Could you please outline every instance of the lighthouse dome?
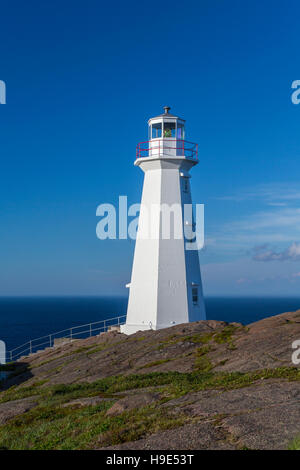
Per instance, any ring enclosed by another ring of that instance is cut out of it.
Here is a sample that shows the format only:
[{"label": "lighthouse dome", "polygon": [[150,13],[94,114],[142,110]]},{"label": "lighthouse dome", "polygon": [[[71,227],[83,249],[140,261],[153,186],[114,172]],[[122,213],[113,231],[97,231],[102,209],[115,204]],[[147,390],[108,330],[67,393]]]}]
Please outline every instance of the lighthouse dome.
[{"label": "lighthouse dome", "polygon": [[185,120],[180,118],[180,117],[174,115],[169,112],[171,108],[172,107],[166,106],[163,107],[164,111],[165,112],[155,117],[149,119],[150,122],[152,119],[165,118],[163,119],[173,118],[178,119],[182,121],[186,121]]}]

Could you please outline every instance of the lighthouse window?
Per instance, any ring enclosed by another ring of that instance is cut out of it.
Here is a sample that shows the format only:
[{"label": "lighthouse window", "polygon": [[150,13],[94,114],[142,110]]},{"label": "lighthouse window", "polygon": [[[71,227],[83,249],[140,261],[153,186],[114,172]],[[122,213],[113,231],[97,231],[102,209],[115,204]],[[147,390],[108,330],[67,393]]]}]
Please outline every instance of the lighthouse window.
[{"label": "lighthouse window", "polygon": [[184,135],[184,125],[179,123],[177,125],[177,139],[182,140],[184,140],[185,136]]},{"label": "lighthouse window", "polygon": [[162,136],[162,123],[155,123],[157,124],[152,124],[152,139],[155,138],[161,138]]},{"label": "lighthouse window", "polygon": [[194,305],[197,305],[198,303],[198,289],[197,287],[193,287],[192,290],[192,300]]},{"label": "lighthouse window", "polygon": [[175,138],[175,130],[176,128],[175,123],[176,122],[172,123],[165,122],[164,125],[164,137],[167,138]]},{"label": "lighthouse window", "polygon": [[183,180],[183,191],[187,193],[189,191],[189,187],[188,178],[184,177]]}]

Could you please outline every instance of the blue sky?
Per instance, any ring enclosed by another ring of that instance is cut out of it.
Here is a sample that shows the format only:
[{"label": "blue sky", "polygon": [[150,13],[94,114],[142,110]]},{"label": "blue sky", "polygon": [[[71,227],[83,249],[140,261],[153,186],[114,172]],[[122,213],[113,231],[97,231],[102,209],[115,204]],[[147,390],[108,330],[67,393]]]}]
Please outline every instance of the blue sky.
[{"label": "blue sky", "polygon": [[187,139],[199,143],[200,163],[193,171],[192,188],[194,202],[205,204],[205,227],[206,247],[200,254],[204,288],[206,295],[298,295],[300,285],[300,154],[299,135],[300,107],[291,103],[291,83],[300,78],[299,59],[299,1],[249,1],[217,0],[155,3],[143,2],[56,1],[44,2],[1,2],[0,57],[0,78],[7,84],[7,105],[0,105],[0,295],[79,295],[128,294],[124,286],[130,279],[134,242],[130,240],[101,241],[96,238],[96,208],[102,202],[117,203],[119,195],[128,195],[129,203],[140,202],[143,174],[133,166],[136,143],[147,139],[147,119],[160,113],[163,105],[172,106],[172,112],[187,119]]}]

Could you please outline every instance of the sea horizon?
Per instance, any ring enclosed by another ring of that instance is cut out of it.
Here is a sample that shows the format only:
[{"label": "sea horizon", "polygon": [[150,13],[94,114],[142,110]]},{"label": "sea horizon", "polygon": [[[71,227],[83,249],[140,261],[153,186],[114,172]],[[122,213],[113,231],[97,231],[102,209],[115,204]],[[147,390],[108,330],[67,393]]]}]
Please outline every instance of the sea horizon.
[{"label": "sea horizon", "polygon": [[[32,339],[45,335],[51,334],[64,329],[119,316],[126,314],[128,297],[120,295],[46,295],[28,296],[0,296],[0,339],[5,340],[8,351]],[[265,318],[289,311],[300,309],[300,297],[268,296],[218,296],[206,295],[205,300],[207,319],[228,322],[238,322],[246,325]]]},{"label": "sea horizon", "polygon": [[[109,294],[16,294],[12,295],[10,294],[8,295],[0,295],[0,299],[5,298],[66,298],[125,298],[129,298],[127,296],[120,294],[111,295]],[[262,294],[255,294],[243,295],[245,294],[238,295],[234,294],[230,295],[222,294],[204,294],[204,299],[211,298],[274,298],[291,299],[295,299],[300,298],[300,293],[299,296],[295,295],[284,295]]]}]

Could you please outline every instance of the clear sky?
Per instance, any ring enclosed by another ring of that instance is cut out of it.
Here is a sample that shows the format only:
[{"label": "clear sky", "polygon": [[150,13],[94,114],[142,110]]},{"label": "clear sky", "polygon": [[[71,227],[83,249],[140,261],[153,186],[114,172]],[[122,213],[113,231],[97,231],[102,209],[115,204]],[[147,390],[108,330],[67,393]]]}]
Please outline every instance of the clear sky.
[{"label": "clear sky", "polygon": [[7,105],[0,105],[0,295],[43,295],[126,294],[125,285],[130,279],[134,242],[130,240],[101,241],[96,238],[96,207],[103,202],[116,204],[120,195],[128,195],[129,203],[140,202],[143,174],[133,165],[136,143],[147,139],[147,119],[162,112],[162,105],[170,105],[173,113],[187,119],[187,138],[199,144],[200,164],[193,169],[192,188],[194,202],[205,204],[205,227],[206,247],[200,254],[205,295],[298,295],[300,286],[300,144],[299,140],[300,106],[291,103],[291,83],[299,78],[300,5],[298,0],[211,0],[154,2],[117,0],[113,2],[64,0],[47,2],[1,1],[0,54],[0,78],[7,84]]}]

